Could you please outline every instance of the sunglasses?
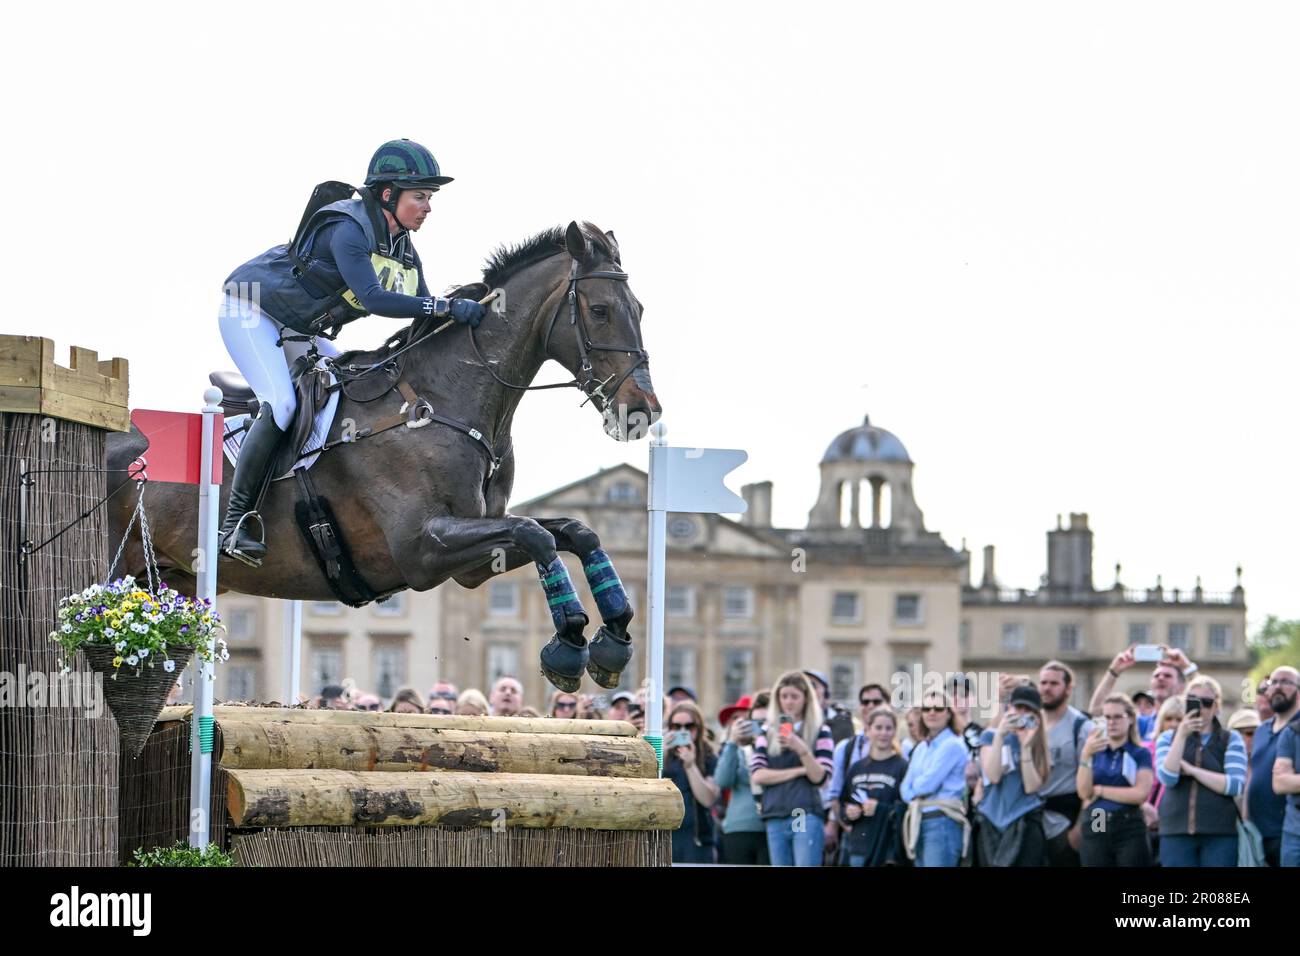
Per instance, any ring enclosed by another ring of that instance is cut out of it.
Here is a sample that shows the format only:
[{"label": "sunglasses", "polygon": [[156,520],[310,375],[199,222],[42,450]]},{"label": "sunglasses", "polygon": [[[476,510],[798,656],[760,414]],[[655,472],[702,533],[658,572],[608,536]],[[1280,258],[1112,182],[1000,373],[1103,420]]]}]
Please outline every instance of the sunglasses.
[{"label": "sunglasses", "polygon": [[679,730],[693,730],[697,726],[695,722],[691,721],[686,723],[670,723],[670,729]]},{"label": "sunglasses", "polygon": [[922,706],[921,709],[923,713],[938,713],[947,712],[949,708],[946,706]]},{"label": "sunglasses", "polygon": [[450,709],[434,708],[430,708],[429,713],[437,715],[452,715],[453,711]]},{"label": "sunglasses", "polygon": [[1193,700],[1198,701],[1200,705],[1204,709],[1208,709],[1213,707],[1217,702],[1217,698],[1211,697],[1206,697],[1190,696],[1187,698],[1189,701]]},{"label": "sunglasses", "polygon": [[883,706],[886,702],[882,699],[873,699],[863,699],[859,701],[862,706],[871,707]]},{"label": "sunglasses", "polygon": [[574,710],[577,706],[576,702],[558,702],[554,705],[556,710]]}]

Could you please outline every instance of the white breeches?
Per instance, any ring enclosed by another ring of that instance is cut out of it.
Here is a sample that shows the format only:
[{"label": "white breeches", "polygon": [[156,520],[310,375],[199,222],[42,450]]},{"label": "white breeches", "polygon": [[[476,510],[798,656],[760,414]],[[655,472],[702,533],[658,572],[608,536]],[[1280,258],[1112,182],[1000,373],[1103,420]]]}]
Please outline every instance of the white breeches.
[{"label": "white breeches", "polygon": [[[307,351],[308,344],[304,342],[285,342],[282,347],[275,344],[283,327],[250,301],[229,295],[224,295],[219,320],[221,334],[230,355],[260,401],[270,403],[276,424],[282,430],[289,428],[296,406],[296,397],[288,370],[293,362]],[[317,337],[317,350],[324,356],[334,357],[341,353],[330,341]]]}]

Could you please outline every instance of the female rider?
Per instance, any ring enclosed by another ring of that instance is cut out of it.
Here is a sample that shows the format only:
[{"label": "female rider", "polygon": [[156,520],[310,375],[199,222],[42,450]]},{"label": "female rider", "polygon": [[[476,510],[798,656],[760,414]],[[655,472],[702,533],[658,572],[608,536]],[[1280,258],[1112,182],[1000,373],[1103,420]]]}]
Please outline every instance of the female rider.
[{"label": "female rider", "polygon": [[442,175],[434,156],[423,146],[403,138],[383,144],[371,159],[361,198],[338,200],[313,212],[290,244],[277,246],[240,266],[227,278],[219,325],[227,349],[260,402],[258,413],[241,447],[221,530],[221,552],[257,568],[266,556],[267,545],[247,529],[245,519],[252,514],[277,452],[293,418],[296,401],[289,368],[313,343],[322,355],[337,356],[335,347],[314,338],[319,333],[369,314],[407,319],[448,316],[475,327],[486,312],[475,300],[437,298],[429,294],[422,267],[410,238],[429,214],[431,194],[453,179]]}]

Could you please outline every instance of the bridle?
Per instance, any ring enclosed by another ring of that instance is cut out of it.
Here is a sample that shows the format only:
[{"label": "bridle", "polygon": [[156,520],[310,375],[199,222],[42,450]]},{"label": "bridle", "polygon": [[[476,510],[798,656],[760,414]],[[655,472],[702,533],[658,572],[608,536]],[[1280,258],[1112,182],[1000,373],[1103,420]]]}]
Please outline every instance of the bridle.
[{"label": "bridle", "polygon": [[[579,372],[572,381],[538,386],[521,385],[509,382],[500,377],[483,355],[478,345],[475,328],[470,327],[470,338],[476,357],[498,383],[508,388],[523,391],[575,387],[587,394],[587,401],[597,401],[597,408],[603,412],[626,379],[638,368],[648,362],[648,353],[641,340],[639,329],[634,326],[635,341],[633,346],[604,344],[593,342],[578,302],[578,282],[589,279],[604,279],[627,282],[630,276],[624,271],[609,270],[578,274],[578,260],[574,260],[571,266],[565,298],[568,304],[569,324],[574,330],[580,363]],[[605,388],[614,376],[613,372],[604,380],[597,380],[589,357],[592,351],[622,352],[637,357],[637,361],[629,366],[606,393]],[[550,358],[549,341],[565,304],[563,300],[551,316],[543,342],[543,354]]]}]

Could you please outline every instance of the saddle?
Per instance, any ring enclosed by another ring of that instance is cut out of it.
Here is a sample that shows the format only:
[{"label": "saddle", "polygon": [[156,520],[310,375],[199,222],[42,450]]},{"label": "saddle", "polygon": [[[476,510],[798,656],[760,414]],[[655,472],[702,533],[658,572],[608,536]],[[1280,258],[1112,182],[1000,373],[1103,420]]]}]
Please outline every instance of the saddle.
[{"label": "saddle", "polygon": [[[296,395],[296,407],[294,416],[281,447],[272,466],[272,475],[284,475],[292,468],[312,431],[316,415],[329,401],[330,389],[325,372],[316,368],[310,368],[304,355],[291,369],[291,377]],[[248,414],[256,416],[261,403],[241,374],[230,371],[216,371],[209,374],[209,382],[222,390],[221,408],[227,416]],[[251,424],[251,417],[244,427]]]}]

